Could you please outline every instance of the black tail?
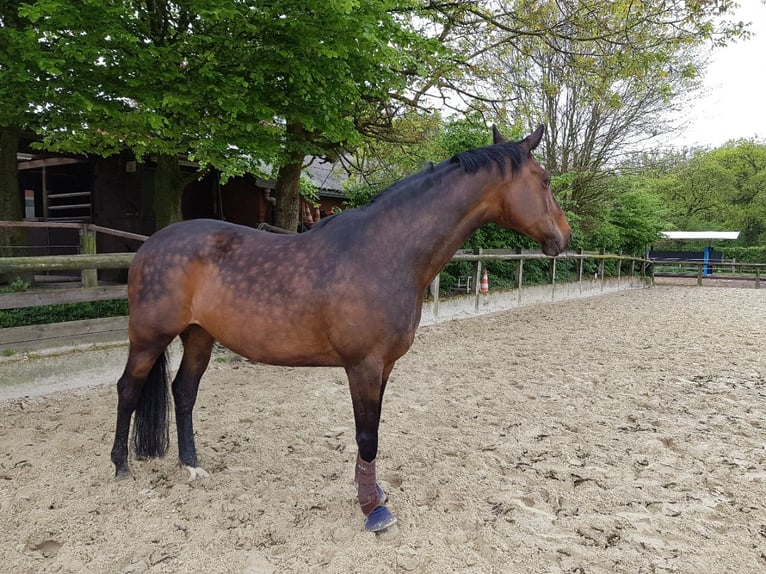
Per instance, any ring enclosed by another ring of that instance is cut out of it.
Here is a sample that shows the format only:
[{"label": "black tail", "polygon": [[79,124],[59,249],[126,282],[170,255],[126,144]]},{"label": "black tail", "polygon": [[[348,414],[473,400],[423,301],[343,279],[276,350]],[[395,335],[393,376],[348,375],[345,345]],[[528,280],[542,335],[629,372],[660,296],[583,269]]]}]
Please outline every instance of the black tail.
[{"label": "black tail", "polygon": [[163,352],[156,361],[143,387],[138,405],[135,412],[134,427],[134,440],[136,456],[140,458],[155,458],[165,456],[169,443],[169,433],[168,406],[169,400],[168,383],[167,352]]}]

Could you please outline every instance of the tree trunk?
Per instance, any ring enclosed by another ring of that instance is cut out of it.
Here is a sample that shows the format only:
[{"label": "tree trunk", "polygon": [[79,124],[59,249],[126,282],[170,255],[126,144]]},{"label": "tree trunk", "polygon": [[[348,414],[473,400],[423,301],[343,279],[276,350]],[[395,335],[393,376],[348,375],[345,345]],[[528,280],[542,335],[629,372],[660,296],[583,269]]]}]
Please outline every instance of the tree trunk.
[{"label": "tree trunk", "polygon": [[184,187],[184,183],[180,169],[178,156],[162,154],[157,156],[157,162],[154,180],[155,231],[174,223],[182,220],[181,202]]},{"label": "tree trunk", "polygon": [[[23,221],[23,215],[22,204],[18,186],[17,155],[21,130],[18,126],[0,126],[0,220]],[[15,245],[23,245],[26,234],[22,229],[0,229],[0,256],[24,255],[9,247]]]},{"label": "tree trunk", "polygon": [[288,122],[286,133],[287,139],[286,144],[287,150],[286,159],[278,170],[276,185],[275,225],[290,231],[297,231],[300,221],[300,179],[303,166],[304,156],[299,144],[305,141],[306,134],[305,129],[302,125]]},{"label": "tree trunk", "polygon": [[303,156],[299,161],[291,160],[289,164],[284,165],[279,168],[276,186],[275,226],[291,231],[297,231],[300,221],[300,192],[300,178],[303,165]]}]

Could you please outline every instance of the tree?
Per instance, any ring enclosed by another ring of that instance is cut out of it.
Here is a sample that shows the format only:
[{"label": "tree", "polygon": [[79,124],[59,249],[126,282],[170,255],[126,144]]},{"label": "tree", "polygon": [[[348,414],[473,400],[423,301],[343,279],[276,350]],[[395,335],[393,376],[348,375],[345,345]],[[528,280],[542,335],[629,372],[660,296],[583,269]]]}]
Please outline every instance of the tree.
[{"label": "tree", "polygon": [[646,177],[635,175],[610,178],[610,190],[612,194],[612,200],[609,205],[608,223],[617,230],[617,240],[615,244],[601,247],[634,255],[642,256],[649,245],[660,237],[660,232],[670,228],[670,213],[661,196],[652,190],[650,182]]},{"label": "tree", "polygon": [[766,195],[763,190],[766,184],[766,145],[750,140],[732,142],[713,150],[696,150],[688,157],[676,157],[675,164],[671,163],[664,173],[658,174],[653,183],[654,189],[663,196],[672,208],[673,222],[677,228],[687,230],[735,230],[741,232],[740,241],[743,245],[762,245],[766,239]]},{"label": "tree", "polygon": [[271,111],[251,102],[253,91],[263,87],[256,72],[251,72],[240,58],[231,58],[233,52],[246,53],[260,49],[255,42],[245,43],[244,38],[257,33],[248,20],[249,6],[240,2],[196,0],[180,2],[161,0],[86,0],[75,4],[59,0],[38,0],[23,7],[19,13],[28,18],[44,54],[35,56],[40,66],[40,85],[45,88],[29,95],[41,118],[43,145],[52,150],[109,155],[129,148],[139,158],[150,157],[156,161],[155,212],[158,228],[180,219],[180,201],[183,185],[178,162],[179,156],[190,154],[203,163],[224,169],[253,163],[247,154],[257,149],[261,158],[274,153],[274,128],[262,122],[271,117]]},{"label": "tree", "polygon": [[[667,103],[674,80],[693,81],[691,58],[700,42],[727,40],[743,29],[718,20],[711,2],[601,2],[591,3],[518,0],[512,3],[460,1],[423,3],[417,0],[329,0],[320,9],[310,0],[277,0],[267,3],[245,0],[84,0],[75,4],[64,0],[35,0],[21,6],[23,38],[37,46],[24,54],[21,71],[41,87],[31,92],[14,83],[14,94],[25,93],[49,149],[106,154],[129,148],[140,158],[147,156],[157,159],[157,215],[160,225],[177,218],[181,184],[176,159],[184,153],[229,175],[257,170],[265,163],[273,165],[278,185],[278,225],[296,227],[300,172],[306,155],[338,156],[370,137],[394,142],[403,132],[392,129],[398,120],[433,106],[433,97],[472,96],[472,108],[501,120],[517,113],[522,119],[498,122],[519,128],[549,116],[548,166],[560,174],[571,172],[569,198],[582,209],[593,201],[587,194],[600,189],[590,183],[621,140],[611,136],[641,115],[624,113],[630,95],[658,94]],[[591,122],[587,125],[556,116],[559,102],[589,106]],[[547,111],[525,105],[524,95],[537,93],[530,84],[540,80],[551,105]],[[603,119],[628,118],[614,132],[604,132]],[[662,73],[668,77],[665,85],[652,81]],[[717,2],[725,14],[731,2]],[[588,133],[587,145],[576,138]]]},{"label": "tree", "polygon": [[[478,113],[484,124],[497,122],[523,129],[545,120],[547,126],[544,150],[546,167],[554,174],[562,201],[585,217],[595,217],[601,203],[610,200],[609,176],[631,146],[669,128],[668,120],[680,100],[696,87],[705,64],[699,50],[709,45],[723,43],[747,35],[745,24],[726,19],[736,4],[729,1],[673,2],[654,0],[638,3],[629,0],[592,2],[519,0],[505,3],[462,1],[452,2],[432,2],[427,5],[436,15],[431,20],[440,39],[450,48],[450,60],[414,84],[412,100],[423,106],[430,96],[441,100],[444,107],[468,108]],[[373,165],[385,163],[367,153],[367,158]],[[385,153],[385,146],[369,146]]]},{"label": "tree", "polygon": [[[19,126],[13,125],[0,126],[0,213],[2,217],[14,221],[21,221],[23,216],[19,194],[17,172],[17,155],[20,131]],[[6,230],[0,230],[0,256],[10,256],[14,255],[11,247],[20,243],[20,234],[10,232]]]},{"label": "tree", "polygon": [[745,139],[729,142],[716,149],[710,151],[709,158],[731,173],[733,178],[730,200],[732,204],[745,206],[766,200],[766,143]]},{"label": "tree", "polygon": [[711,159],[718,163],[731,174],[732,185],[727,198],[730,205],[731,214],[727,222],[728,229],[741,231],[740,241],[745,245],[766,245],[766,144],[751,140],[741,140],[731,142],[711,152]]},{"label": "tree", "polygon": [[707,161],[705,153],[697,153],[686,162],[676,167],[672,172],[661,178],[655,184],[655,188],[663,194],[672,210],[674,223],[678,229],[687,230],[719,229],[725,220],[727,211],[726,192],[732,182],[730,173],[714,162]]},{"label": "tree", "polygon": [[[22,13],[31,20],[48,55],[44,62],[46,91],[36,106],[46,114],[45,145],[52,149],[104,153],[130,147],[138,157],[148,154],[158,157],[157,215],[160,226],[178,217],[179,179],[173,159],[184,153],[229,175],[258,170],[265,162],[274,166],[277,182],[277,224],[288,229],[297,227],[299,179],[305,155],[334,155],[360,142],[360,133],[380,122],[380,111],[394,93],[403,92],[409,76],[417,74],[420,55],[442,51],[438,43],[421,37],[402,15],[418,4],[415,0],[332,0],[320,7],[308,0],[247,1],[89,0],[74,4],[60,0],[38,0],[25,6]],[[165,182],[176,182],[173,191],[158,186]]]},{"label": "tree", "polygon": [[737,140],[714,149],[668,150],[662,153],[656,150],[643,154],[621,168],[620,181],[634,179],[643,182],[642,187],[659,198],[667,208],[667,229],[706,231],[740,231],[739,246],[766,246],[766,144],[756,140]]},{"label": "tree", "polygon": [[[352,152],[340,158],[352,180],[360,183],[349,189],[351,205],[359,205],[365,203],[372,197],[399,179],[418,171],[430,163],[435,163],[466,150],[491,144],[491,133],[481,117],[476,113],[444,119],[438,112],[428,113],[413,110],[393,120],[386,137],[367,138]],[[513,137],[518,134],[512,130],[502,130]]]},{"label": "tree", "polygon": [[292,229],[298,222],[298,182],[305,155],[327,155],[335,157],[359,145],[364,134],[378,134],[390,130],[390,123],[397,113],[391,102],[403,94],[428,58],[444,52],[436,40],[421,36],[411,23],[409,13],[420,4],[415,0],[359,0],[352,2],[337,0],[323,3],[321,9],[311,0],[274,2],[263,10],[263,17],[269,22],[268,35],[261,39],[269,45],[269,57],[259,64],[269,89],[259,96],[274,112],[284,130],[281,152],[277,160],[277,225]]},{"label": "tree", "polygon": [[666,131],[674,107],[696,87],[705,64],[699,49],[712,43],[722,43],[745,34],[744,23],[725,20],[735,5],[731,1],[668,2],[664,0],[630,1],[519,0],[512,3],[480,4],[467,10],[473,26],[488,26],[487,33],[474,36],[483,40],[472,44],[474,61],[484,73],[493,70],[494,85],[484,85],[484,93],[496,96],[494,101],[477,99],[474,103],[493,113],[510,114],[529,126],[544,119],[548,127],[545,139],[545,164],[555,174],[571,173],[567,194],[581,212],[595,209],[607,190],[602,179],[632,144]]},{"label": "tree", "polygon": [[[0,3],[0,218],[21,221],[23,216],[18,186],[17,163],[17,155],[21,134],[30,131],[34,121],[34,114],[29,102],[27,95],[34,87],[35,79],[34,66],[27,66],[26,59],[30,52],[35,53],[37,49],[36,37],[28,33],[25,21],[18,16],[18,8],[22,1],[6,0]],[[0,256],[16,255],[10,247],[22,243],[23,235],[20,231],[0,230]]]}]

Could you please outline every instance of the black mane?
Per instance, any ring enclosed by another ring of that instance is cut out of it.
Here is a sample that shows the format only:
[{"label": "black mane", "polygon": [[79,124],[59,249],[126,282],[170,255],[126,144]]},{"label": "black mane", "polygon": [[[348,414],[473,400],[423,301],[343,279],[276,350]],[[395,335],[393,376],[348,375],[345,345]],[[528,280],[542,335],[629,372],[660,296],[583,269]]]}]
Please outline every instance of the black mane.
[{"label": "black mane", "polygon": [[[511,174],[516,173],[526,159],[526,155],[518,142],[504,142],[462,152],[436,165],[432,164],[420,171],[397,181],[374,197],[365,205],[357,209],[365,209],[394,194],[399,190],[411,187],[415,182],[434,177],[439,177],[443,171],[457,164],[468,174],[473,174],[482,169],[487,169],[496,166],[504,173],[507,159],[511,159]],[[312,226],[311,230],[323,227],[326,223],[347,212],[342,212],[329,217],[323,218]]]},{"label": "black mane", "polygon": [[448,160],[449,163],[459,163],[464,170],[468,173],[474,173],[484,168],[490,168],[494,163],[503,172],[506,164],[506,159],[510,158],[512,173],[515,173],[522,164],[526,158],[521,146],[516,142],[506,142],[466,151],[457,154]]},{"label": "black mane", "polygon": [[511,158],[511,174],[516,173],[526,159],[526,155],[518,142],[505,142],[461,152],[438,164],[430,164],[421,171],[406,177],[396,182],[381,192],[367,204],[375,203],[381,196],[387,196],[391,192],[409,185],[415,181],[439,175],[441,171],[457,164],[467,173],[472,174],[482,169],[488,169],[495,165],[504,173],[507,158]]}]

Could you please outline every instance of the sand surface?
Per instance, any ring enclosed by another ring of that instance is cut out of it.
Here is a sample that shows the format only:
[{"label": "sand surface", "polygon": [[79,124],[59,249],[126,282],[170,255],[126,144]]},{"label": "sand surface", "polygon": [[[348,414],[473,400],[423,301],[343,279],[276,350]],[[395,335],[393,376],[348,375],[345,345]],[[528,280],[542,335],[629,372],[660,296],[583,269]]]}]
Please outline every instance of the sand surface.
[{"label": "sand surface", "polygon": [[[109,458],[116,405],[113,376],[123,367],[125,349],[82,358],[89,388],[6,399],[0,402],[0,570],[11,573],[383,573],[613,573],[617,572],[742,573],[766,571],[766,370],[762,350],[766,334],[766,290],[677,287],[659,287],[584,300],[549,304],[420,328],[413,348],[395,367],[384,403],[378,469],[400,524],[380,536],[364,532],[351,478],[356,449],[350,400],[343,370],[282,368],[251,364],[227,353],[218,353],[202,383],[195,419],[200,459],[211,478],[190,483],[175,461],[175,436],[167,459],[132,463],[135,479],[115,483]],[[13,381],[17,389],[35,381]]]}]

